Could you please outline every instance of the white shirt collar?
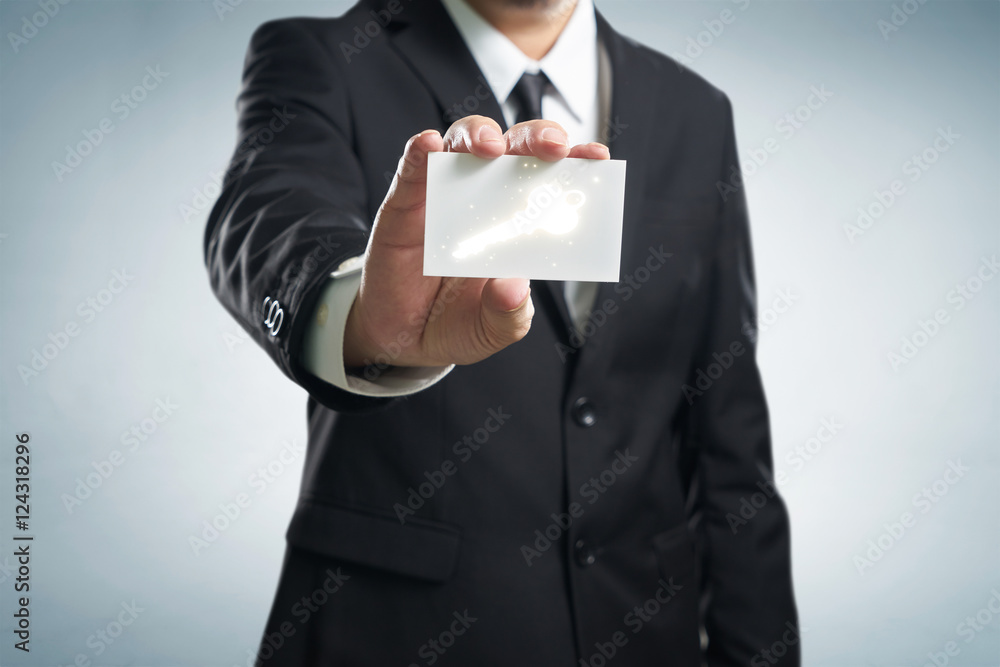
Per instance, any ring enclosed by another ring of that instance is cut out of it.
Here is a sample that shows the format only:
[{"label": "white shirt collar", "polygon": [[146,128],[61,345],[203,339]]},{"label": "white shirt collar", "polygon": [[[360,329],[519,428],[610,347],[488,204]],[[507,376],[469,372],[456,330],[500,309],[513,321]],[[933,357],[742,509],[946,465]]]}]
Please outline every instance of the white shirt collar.
[{"label": "white shirt collar", "polygon": [[593,0],[578,0],[574,11],[552,49],[539,62],[529,58],[504,35],[485,20],[462,0],[441,0],[501,105],[505,101],[524,72],[544,71],[573,114],[582,118],[593,103],[597,77],[597,30]]}]

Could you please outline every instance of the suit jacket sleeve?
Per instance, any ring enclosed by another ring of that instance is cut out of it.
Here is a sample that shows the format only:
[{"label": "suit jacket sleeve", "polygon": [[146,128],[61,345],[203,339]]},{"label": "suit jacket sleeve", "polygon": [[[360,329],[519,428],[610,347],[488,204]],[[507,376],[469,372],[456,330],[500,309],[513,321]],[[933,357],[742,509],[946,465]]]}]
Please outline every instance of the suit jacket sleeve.
[{"label": "suit jacket sleeve", "polygon": [[[755,341],[743,334],[745,323],[756,324],[755,292],[747,210],[743,187],[725,193],[711,278],[712,300],[704,344],[692,367],[693,376],[701,369],[712,383],[705,388],[705,378],[689,377],[687,390],[690,434],[699,456],[696,501],[702,521],[704,555],[705,626],[709,641],[707,656],[709,666],[758,664],[760,650],[785,640],[787,653],[779,664],[791,667],[798,664],[798,640],[789,641],[788,627],[798,627],[791,583],[789,521],[784,505],[773,484],[770,433],[767,407],[755,355]],[[725,98],[726,137],[720,182],[730,182],[730,167],[739,165],[729,100]],[[756,512],[748,519],[741,512],[745,499]]]},{"label": "suit jacket sleeve", "polygon": [[225,179],[223,190],[210,215],[203,245],[211,285],[220,301],[285,374],[326,406],[343,411],[363,411],[383,406],[389,399],[366,397],[344,391],[313,376],[302,367],[300,349],[322,287],[341,262],[364,253],[371,225],[366,209],[367,191],[358,160],[351,147],[352,117],[338,61],[314,35],[294,19],[263,24],[252,37],[245,62],[242,90],[238,100],[239,142]]}]

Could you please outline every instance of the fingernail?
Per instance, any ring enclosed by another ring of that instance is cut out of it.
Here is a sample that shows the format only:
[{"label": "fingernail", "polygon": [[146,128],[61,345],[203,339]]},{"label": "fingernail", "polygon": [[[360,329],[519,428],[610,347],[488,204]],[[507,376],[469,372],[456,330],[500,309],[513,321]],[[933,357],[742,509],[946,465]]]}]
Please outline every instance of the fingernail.
[{"label": "fingernail", "polygon": [[566,136],[563,132],[555,128],[549,127],[542,130],[539,136],[541,140],[562,146],[567,146],[568,144]]},{"label": "fingernail", "polygon": [[528,308],[532,308],[533,313],[533,305],[530,299],[531,293],[530,282],[522,297],[519,301],[516,306],[505,312],[513,313],[525,307],[526,304],[529,304]]},{"label": "fingernail", "polygon": [[498,142],[502,140],[500,133],[496,129],[491,126],[486,125],[481,127],[478,134],[478,142]]}]

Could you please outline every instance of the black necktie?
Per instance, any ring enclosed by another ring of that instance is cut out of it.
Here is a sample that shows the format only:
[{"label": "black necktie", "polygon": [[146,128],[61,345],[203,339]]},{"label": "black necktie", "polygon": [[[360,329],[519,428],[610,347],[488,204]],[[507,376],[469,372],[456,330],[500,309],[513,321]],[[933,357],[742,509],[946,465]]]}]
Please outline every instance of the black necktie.
[{"label": "black necktie", "polygon": [[[542,72],[533,74],[525,72],[512,91],[511,96],[517,104],[517,112],[516,123],[542,118],[541,109],[541,100],[546,89],[550,84],[548,77]],[[567,307],[563,281],[551,280],[539,281],[546,286],[545,291],[554,302],[555,309],[560,313],[564,323],[568,325],[572,320]]]},{"label": "black necktie", "polygon": [[518,110],[516,119],[516,123],[542,118],[541,109],[541,100],[546,88],[549,84],[548,78],[543,72],[533,73],[525,72],[512,91],[511,96],[516,102]]}]

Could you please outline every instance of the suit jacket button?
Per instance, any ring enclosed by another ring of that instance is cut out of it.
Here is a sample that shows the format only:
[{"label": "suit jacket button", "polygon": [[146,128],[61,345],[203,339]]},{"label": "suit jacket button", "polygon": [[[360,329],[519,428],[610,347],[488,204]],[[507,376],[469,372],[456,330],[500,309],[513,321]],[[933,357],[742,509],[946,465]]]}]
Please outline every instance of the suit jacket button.
[{"label": "suit jacket button", "polygon": [[580,426],[586,428],[593,426],[596,422],[596,409],[594,403],[584,396],[575,401],[572,408],[571,413],[575,422]]},{"label": "suit jacket button", "polygon": [[577,564],[582,567],[587,567],[594,564],[597,559],[597,550],[584,540],[577,540],[574,551]]}]

